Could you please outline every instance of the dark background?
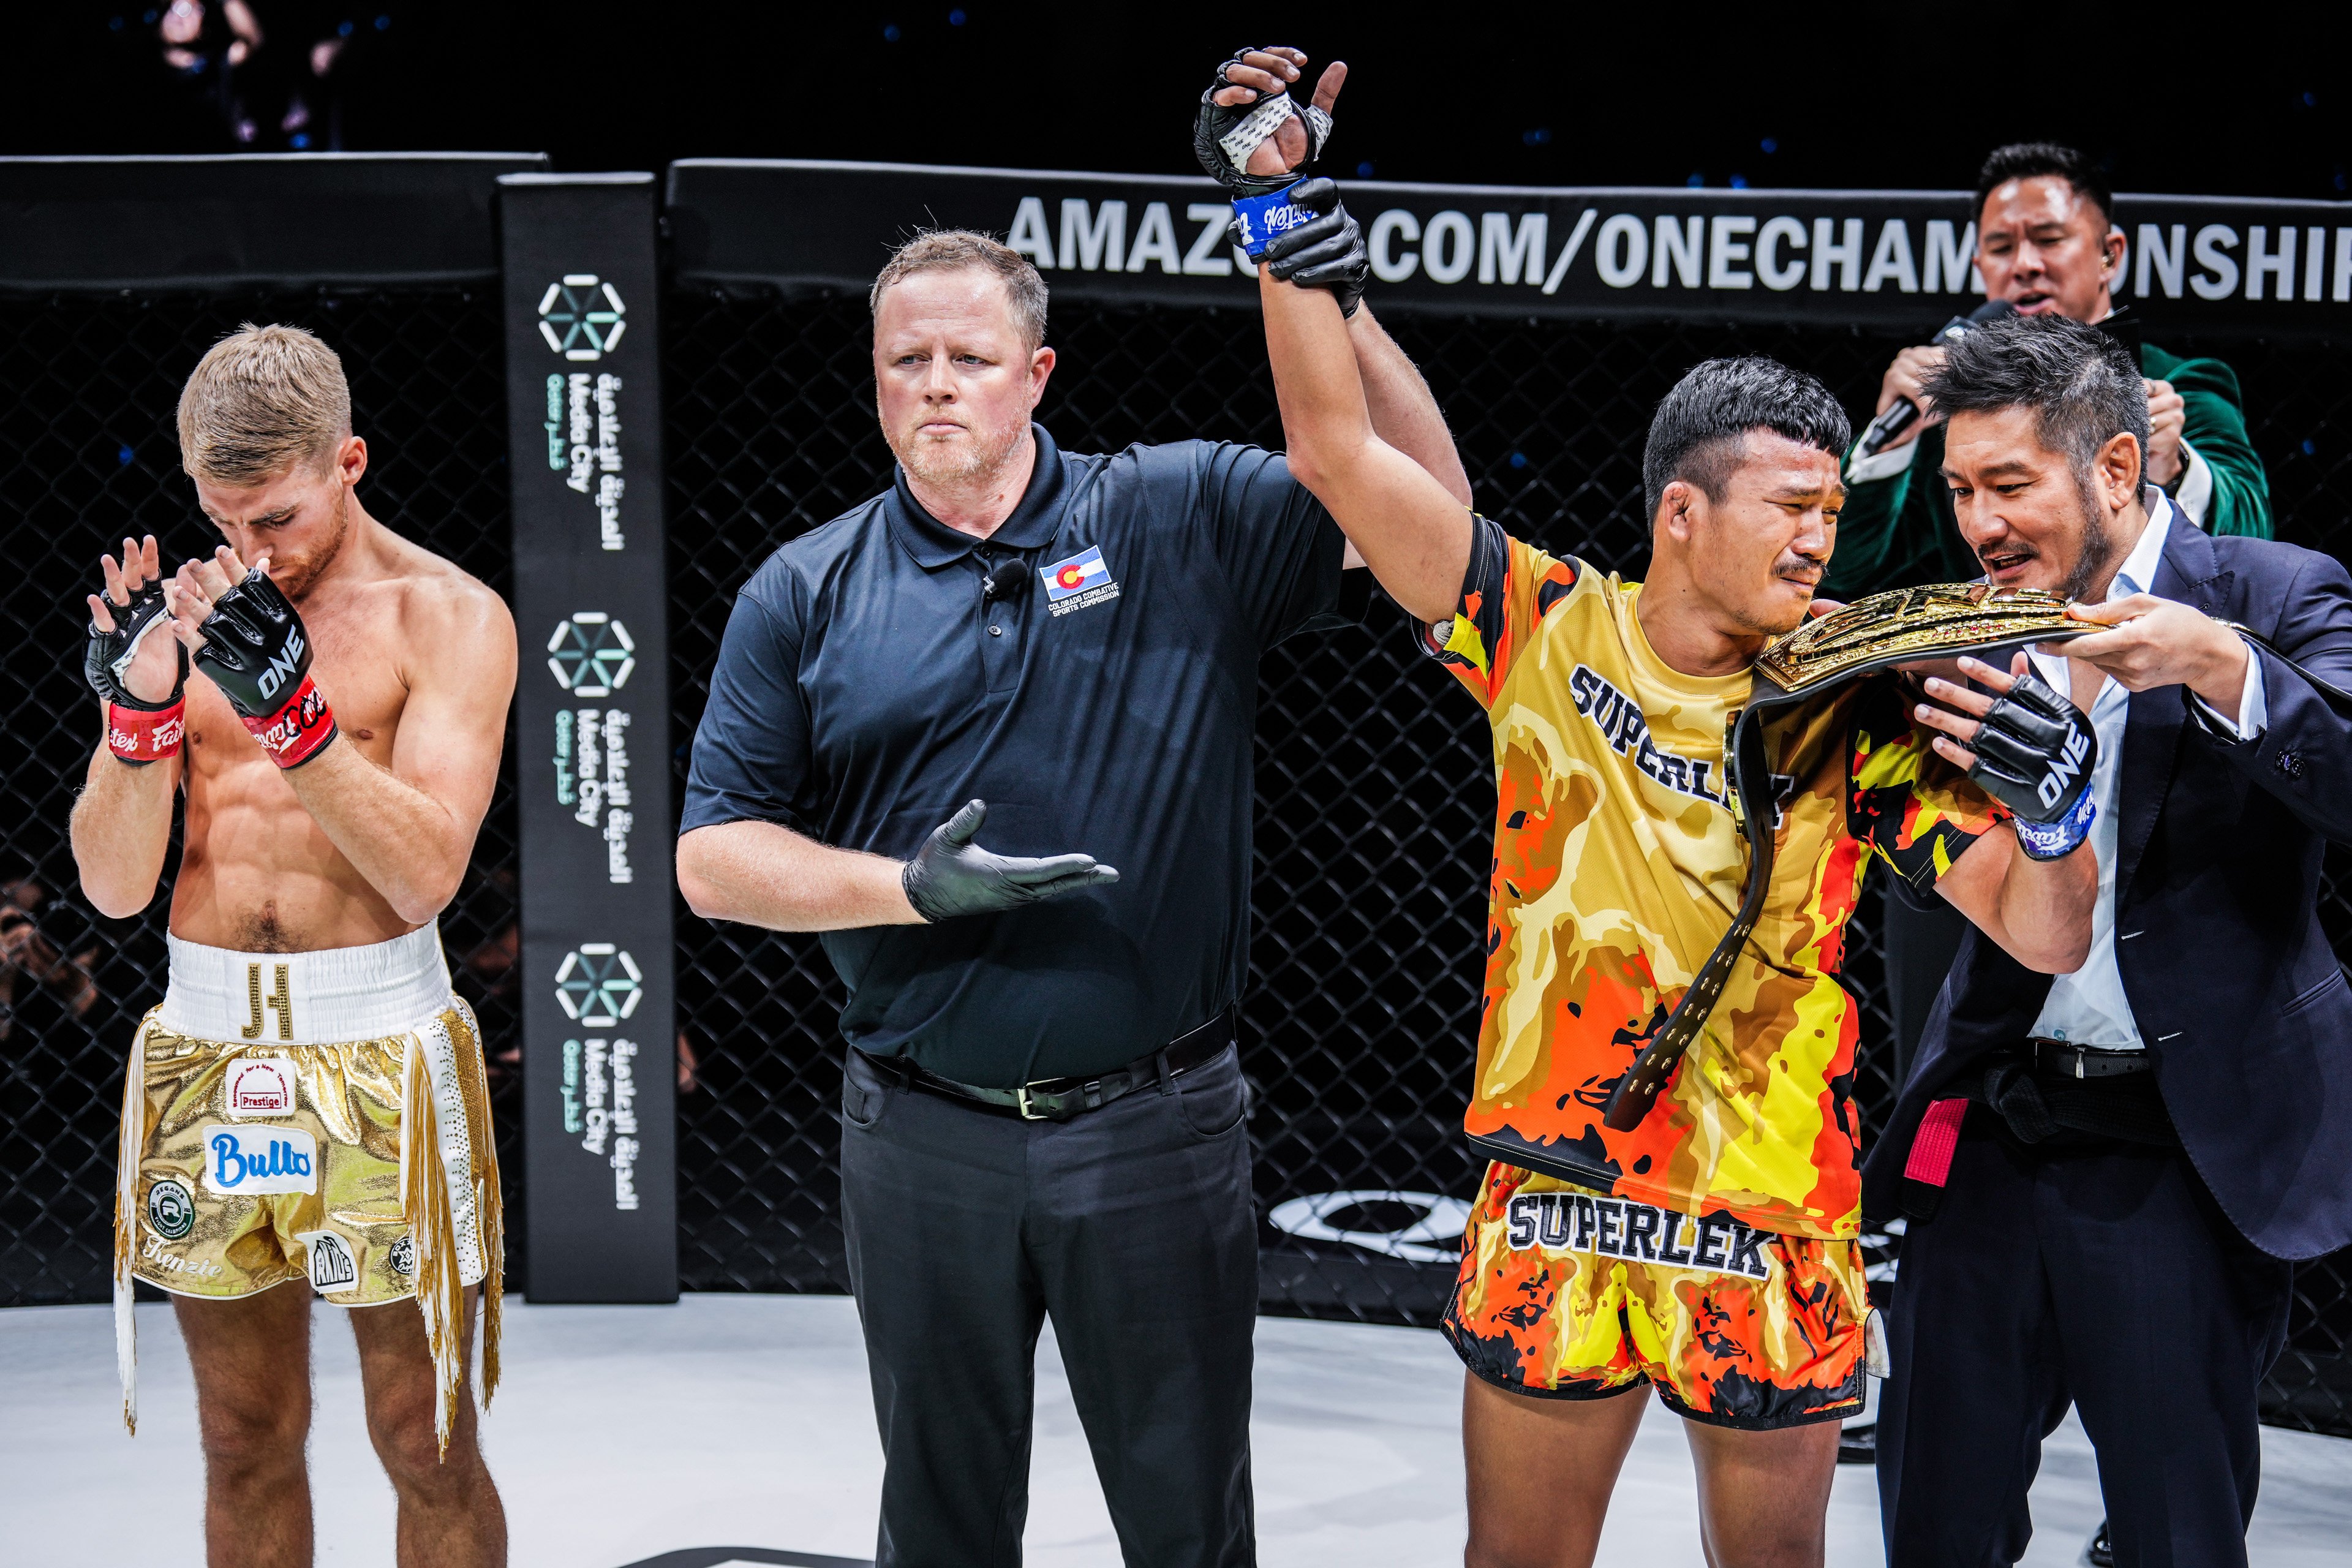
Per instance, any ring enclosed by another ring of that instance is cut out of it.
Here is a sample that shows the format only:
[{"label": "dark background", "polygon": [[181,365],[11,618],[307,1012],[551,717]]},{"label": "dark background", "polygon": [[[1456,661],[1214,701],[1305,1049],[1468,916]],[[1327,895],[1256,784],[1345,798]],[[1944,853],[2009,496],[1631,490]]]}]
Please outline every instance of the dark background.
[{"label": "dark background", "polygon": [[[1241,44],[1280,40],[1353,66],[1328,171],[1454,183],[1965,189],[1989,146],[2028,137],[2070,141],[2105,162],[2119,189],[2338,199],[2352,186],[2352,103],[2320,6],[2235,5],[2213,13],[2061,4],[2011,10],[1875,5],[1788,7],[1634,6],[1634,17],[1594,17],[1579,6],[1224,5],[867,4],[504,5],[462,0],[247,0],[266,33],[246,108],[253,139],[236,141],[213,72],[174,73],[162,63],[154,5],[61,0],[11,7],[4,37],[16,69],[0,104],[0,153],[120,153],[310,148],[548,151],[560,169],[651,168],[692,155],[836,158],[1153,173],[1191,173],[1186,107],[1215,63]],[[305,128],[288,133],[273,109],[317,40],[346,38]]]}]

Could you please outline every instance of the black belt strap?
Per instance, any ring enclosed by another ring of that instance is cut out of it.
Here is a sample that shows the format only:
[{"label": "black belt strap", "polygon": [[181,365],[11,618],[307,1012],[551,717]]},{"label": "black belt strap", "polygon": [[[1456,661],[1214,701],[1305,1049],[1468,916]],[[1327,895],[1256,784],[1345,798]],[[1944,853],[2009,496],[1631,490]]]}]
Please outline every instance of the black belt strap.
[{"label": "black belt strap", "polygon": [[2034,1066],[2044,1073],[2065,1079],[2088,1079],[2133,1075],[2151,1071],[2155,1064],[2145,1050],[2078,1046],[2065,1041],[2036,1037],[2028,1041]]},{"label": "black belt strap", "polygon": [[1202,1025],[1120,1068],[1091,1078],[1063,1078],[1037,1080],[1012,1088],[971,1085],[940,1077],[902,1058],[873,1058],[883,1069],[899,1076],[908,1087],[1032,1121],[1065,1121],[1151,1085],[1170,1085],[1178,1075],[1213,1060],[1235,1042],[1235,1011],[1229,1006]]},{"label": "black belt strap", "polygon": [[1776,803],[1760,718],[1765,709],[1799,699],[1780,692],[1759,676],[1748,705],[1734,718],[1726,747],[1730,796],[1750,847],[1748,879],[1738,911],[1663,1026],[1656,1031],[1612,1092],[1603,1110],[1603,1125],[1624,1132],[1639,1127],[1677,1066],[1704,1028],[1730,976],[1738,955],[1760,921],[1775,855]]}]

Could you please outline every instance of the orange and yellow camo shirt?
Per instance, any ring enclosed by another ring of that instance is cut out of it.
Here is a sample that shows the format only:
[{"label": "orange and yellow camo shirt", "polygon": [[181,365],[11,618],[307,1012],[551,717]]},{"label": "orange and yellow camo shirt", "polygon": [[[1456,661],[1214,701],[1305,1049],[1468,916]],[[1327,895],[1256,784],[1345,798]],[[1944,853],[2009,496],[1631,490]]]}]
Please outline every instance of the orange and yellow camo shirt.
[{"label": "orange and yellow camo shirt", "polygon": [[1498,792],[1482,1019],[1466,1131],[1488,1156],[1691,1215],[1723,1210],[1760,1229],[1831,1239],[1858,1232],[1858,1120],[1852,1099],[1856,1006],[1838,980],[1844,931],[1873,851],[1921,888],[2007,814],[1930,749],[1893,679],[1860,679],[1767,723],[1778,804],[1776,856],[1763,915],[1705,1030],[1641,1128],[1620,1134],[1602,1126],[1601,1108],[1736,916],[1748,858],[1726,796],[1726,725],[1747,702],[1751,677],[1693,678],[1672,669],[1650,648],[1635,615],[1641,586],[1538,552],[1479,517],[1462,602],[1453,621],[1427,628],[1426,646],[1489,710]]}]

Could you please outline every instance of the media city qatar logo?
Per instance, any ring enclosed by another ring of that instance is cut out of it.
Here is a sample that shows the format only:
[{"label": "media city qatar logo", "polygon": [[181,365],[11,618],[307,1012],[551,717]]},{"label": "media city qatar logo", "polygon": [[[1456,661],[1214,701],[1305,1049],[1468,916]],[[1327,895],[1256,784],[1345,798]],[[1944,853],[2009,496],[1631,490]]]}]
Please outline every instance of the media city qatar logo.
[{"label": "media city qatar logo", "polygon": [[624,624],[601,612],[579,612],[559,624],[548,641],[548,666],[560,684],[575,698],[604,698],[624,686],[635,668],[634,641]]},{"label": "media city qatar logo", "polygon": [[616,347],[625,329],[625,306],[616,290],[593,273],[565,274],[559,282],[550,284],[538,307],[540,329],[550,348],[573,362],[595,362]]},{"label": "media city qatar logo", "polygon": [[642,998],[641,973],[630,954],[610,943],[584,943],[565,956],[555,979],[559,1001],[571,1019],[588,1027],[608,1027],[630,1016]]}]

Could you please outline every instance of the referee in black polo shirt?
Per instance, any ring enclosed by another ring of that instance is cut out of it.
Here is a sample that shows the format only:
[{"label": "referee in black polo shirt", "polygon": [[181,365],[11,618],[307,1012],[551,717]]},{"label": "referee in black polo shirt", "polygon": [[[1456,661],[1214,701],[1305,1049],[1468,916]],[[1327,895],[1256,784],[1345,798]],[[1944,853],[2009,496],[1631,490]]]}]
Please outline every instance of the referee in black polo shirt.
[{"label": "referee in black polo shirt", "polygon": [[[782,548],[753,574],[735,603],[695,745],[677,867],[697,913],[783,931],[819,931],[846,985],[843,1219],[886,1458],[878,1562],[899,1565],[1017,1563],[1027,1503],[1034,1343],[1050,1314],[1129,1564],[1235,1564],[1253,1562],[1247,1421],[1256,1286],[1255,1223],[1233,1012],[1246,973],[1254,731],[1261,661],[1287,637],[1349,623],[1342,534],[1276,453],[1204,440],[1072,455],[1030,421],[1056,357],[1045,345],[1046,286],[1026,259],[978,233],[934,232],[900,248],[872,287],[879,417],[898,464],[891,489]],[[1426,384],[1364,310],[1351,331],[1384,438],[1413,453],[1468,503],[1468,483]],[[1339,212],[1353,263],[1335,268],[1344,301],[1361,289],[1360,242]]]}]

